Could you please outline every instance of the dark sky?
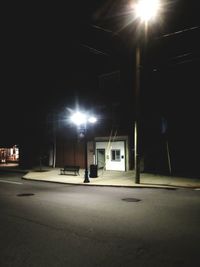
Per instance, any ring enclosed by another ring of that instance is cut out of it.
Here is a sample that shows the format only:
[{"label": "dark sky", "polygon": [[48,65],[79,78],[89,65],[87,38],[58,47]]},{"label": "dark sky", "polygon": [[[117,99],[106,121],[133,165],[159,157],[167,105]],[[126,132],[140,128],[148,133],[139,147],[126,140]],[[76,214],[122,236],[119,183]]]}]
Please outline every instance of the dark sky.
[{"label": "dark sky", "polygon": [[[16,4],[5,6],[1,36],[1,115],[3,139],[13,128],[17,129],[19,124],[24,130],[24,124],[31,128],[49,110],[60,105],[73,105],[75,99],[85,99],[93,103],[98,100],[107,104],[111,101],[123,103],[121,110],[125,110],[125,105],[131,106],[134,80],[134,61],[136,30],[134,23],[124,27],[128,17],[128,1],[121,0],[103,1],[85,0],[87,1],[69,1],[63,6],[59,4],[49,3],[45,5],[29,4],[24,5]],[[197,90],[199,85],[199,29],[193,27],[200,26],[197,1],[175,0],[177,1],[166,1],[166,9],[162,23],[149,30],[150,36],[145,63],[145,76],[151,92],[144,85],[144,106],[148,111],[149,107],[152,113],[167,113],[168,118],[174,118],[174,124],[177,118],[184,125],[185,118],[198,120],[198,107],[195,111]],[[112,89],[104,88],[99,88],[99,75],[116,71],[120,71],[121,80],[120,85],[123,90],[123,98],[120,91],[117,91],[114,85]],[[169,33],[185,30],[192,29],[185,32],[172,35],[168,37],[157,38]],[[191,118],[186,118],[189,113]]]}]

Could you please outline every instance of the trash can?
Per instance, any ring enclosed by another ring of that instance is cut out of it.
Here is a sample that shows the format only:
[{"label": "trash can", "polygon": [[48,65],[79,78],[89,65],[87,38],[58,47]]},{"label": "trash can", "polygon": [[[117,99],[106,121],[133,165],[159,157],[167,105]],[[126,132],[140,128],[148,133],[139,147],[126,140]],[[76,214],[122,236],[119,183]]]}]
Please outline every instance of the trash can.
[{"label": "trash can", "polygon": [[98,177],[97,172],[97,165],[93,164],[91,164],[90,167],[90,176],[91,178],[95,178]]}]

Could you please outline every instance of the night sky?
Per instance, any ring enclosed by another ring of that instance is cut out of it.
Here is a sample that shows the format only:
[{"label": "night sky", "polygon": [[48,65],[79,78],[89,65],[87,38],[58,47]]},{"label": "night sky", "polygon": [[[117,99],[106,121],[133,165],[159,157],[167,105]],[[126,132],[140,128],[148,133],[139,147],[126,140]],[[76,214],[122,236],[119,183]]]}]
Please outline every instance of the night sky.
[{"label": "night sky", "polygon": [[[37,128],[48,113],[56,108],[67,106],[73,107],[76,101],[87,103],[88,106],[115,103],[122,112],[122,116],[129,116],[133,109],[133,102],[135,48],[138,30],[134,21],[125,27],[130,16],[128,12],[128,1],[123,0],[95,1],[87,0],[85,1],[72,1],[63,6],[55,3],[43,5],[30,4],[22,5],[18,3],[4,7],[4,12],[1,39],[1,139],[0,144],[18,141],[23,134],[31,129]],[[161,21],[149,29],[149,38],[142,59],[142,77],[145,77],[141,85],[142,94],[142,112],[146,121],[150,122],[152,118],[164,116],[168,121],[173,137],[173,147],[180,147],[180,153],[185,152],[192,156],[197,152],[199,112],[198,90],[200,86],[199,78],[200,48],[200,26],[197,1],[175,0],[177,1],[165,1],[166,10]],[[113,73],[116,74],[105,81],[102,87],[102,74]],[[175,34],[167,36],[170,32]],[[120,72],[120,76],[115,75]]]}]

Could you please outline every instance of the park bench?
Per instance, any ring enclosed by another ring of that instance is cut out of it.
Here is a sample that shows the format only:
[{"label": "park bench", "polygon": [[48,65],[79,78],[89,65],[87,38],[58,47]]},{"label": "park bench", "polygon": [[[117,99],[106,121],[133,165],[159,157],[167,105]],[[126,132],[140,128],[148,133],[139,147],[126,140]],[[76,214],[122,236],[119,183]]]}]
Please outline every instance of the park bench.
[{"label": "park bench", "polygon": [[75,176],[76,175],[79,175],[79,172],[80,166],[69,165],[65,165],[64,167],[60,169],[60,174],[69,174],[69,172],[73,172]]}]

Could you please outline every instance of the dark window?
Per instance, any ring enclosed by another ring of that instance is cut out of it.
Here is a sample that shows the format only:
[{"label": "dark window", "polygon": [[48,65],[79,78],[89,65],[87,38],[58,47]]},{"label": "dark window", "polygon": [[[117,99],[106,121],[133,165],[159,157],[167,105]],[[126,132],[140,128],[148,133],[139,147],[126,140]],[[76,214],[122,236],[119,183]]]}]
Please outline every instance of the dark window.
[{"label": "dark window", "polygon": [[120,161],[121,159],[121,155],[120,150],[111,150],[111,160],[114,161]]}]

